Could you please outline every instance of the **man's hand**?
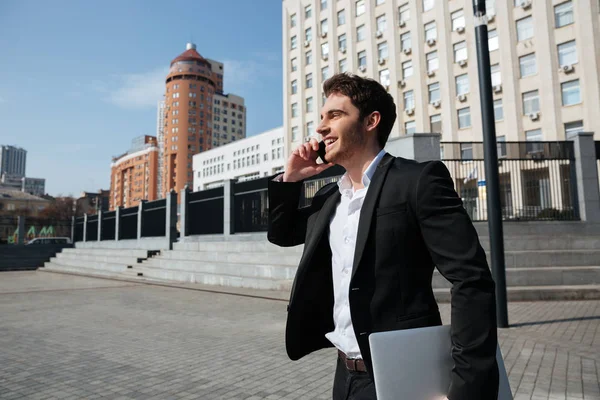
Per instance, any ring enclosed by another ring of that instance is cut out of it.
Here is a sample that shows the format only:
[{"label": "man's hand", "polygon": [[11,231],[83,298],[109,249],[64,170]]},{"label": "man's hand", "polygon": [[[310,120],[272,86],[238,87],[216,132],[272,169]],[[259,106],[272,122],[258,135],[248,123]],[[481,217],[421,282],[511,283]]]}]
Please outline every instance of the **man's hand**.
[{"label": "man's hand", "polygon": [[311,138],[311,140],[298,146],[292,153],[288,159],[283,177],[283,182],[296,182],[308,178],[317,174],[334,165],[333,163],[325,164],[317,164],[318,153],[319,143],[315,138]]}]

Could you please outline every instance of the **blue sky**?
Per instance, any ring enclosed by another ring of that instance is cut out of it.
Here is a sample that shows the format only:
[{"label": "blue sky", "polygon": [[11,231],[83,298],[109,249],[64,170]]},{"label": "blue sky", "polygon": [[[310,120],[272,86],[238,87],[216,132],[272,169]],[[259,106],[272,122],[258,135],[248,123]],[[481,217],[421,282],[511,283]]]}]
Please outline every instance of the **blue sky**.
[{"label": "blue sky", "polygon": [[111,157],[128,150],[132,138],[145,134],[156,135],[156,105],[164,91],[164,80],[170,61],[184,50],[191,37],[202,55],[225,63],[224,91],[244,96],[248,110],[247,127],[248,137],[283,124],[282,115],[281,0],[177,0],[165,1],[145,0],[59,1],[1,0],[0,8],[0,143],[23,147],[28,151],[27,176],[46,178],[46,191],[52,195],[77,195],[84,190],[109,189]]}]

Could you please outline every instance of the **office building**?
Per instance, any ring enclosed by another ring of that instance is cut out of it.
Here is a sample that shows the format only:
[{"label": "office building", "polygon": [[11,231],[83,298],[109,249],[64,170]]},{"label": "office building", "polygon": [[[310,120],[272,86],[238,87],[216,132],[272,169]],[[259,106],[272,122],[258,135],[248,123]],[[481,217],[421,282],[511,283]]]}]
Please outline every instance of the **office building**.
[{"label": "office building", "polygon": [[5,145],[0,145],[0,175],[8,175],[20,178],[26,176],[26,164],[27,152],[25,149],[13,146]]}]

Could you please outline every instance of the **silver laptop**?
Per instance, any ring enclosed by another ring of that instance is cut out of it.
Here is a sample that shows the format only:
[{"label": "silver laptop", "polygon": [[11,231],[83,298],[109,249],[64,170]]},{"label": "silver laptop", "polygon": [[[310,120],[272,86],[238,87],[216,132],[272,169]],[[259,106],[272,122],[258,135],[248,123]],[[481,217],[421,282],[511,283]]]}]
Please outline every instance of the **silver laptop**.
[{"label": "silver laptop", "polygon": [[[378,400],[421,400],[445,399],[451,380],[451,370],[454,364],[451,355],[452,345],[450,335],[450,325],[375,333],[369,336],[374,373],[376,392]],[[498,346],[497,351],[497,359],[500,375],[498,400],[513,400],[501,353]]]}]

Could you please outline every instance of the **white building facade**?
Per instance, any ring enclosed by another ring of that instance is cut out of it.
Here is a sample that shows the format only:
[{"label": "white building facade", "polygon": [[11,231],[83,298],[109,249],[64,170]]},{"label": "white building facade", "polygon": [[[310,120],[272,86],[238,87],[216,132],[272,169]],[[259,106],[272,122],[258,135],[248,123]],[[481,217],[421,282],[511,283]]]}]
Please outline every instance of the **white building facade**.
[{"label": "white building facade", "polygon": [[[283,0],[284,126],[288,154],[306,136],[314,135],[323,101],[322,86],[325,79],[338,72],[351,72],[380,81],[395,99],[398,117],[390,137],[419,132],[442,133],[442,141],[482,141],[481,120],[472,0]],[[513,0],[501,1],[487,0],[490,56],[498,139],[508,141],[564,140],[577,131],[600,131],[600,120],[594,116],[600,108],[600,8],[597,0]]]},{"label": "white building facade", "polygon": [[232,94],[215,93],[213,97],[213,148],[224,145],[231,142],[245,138],[246,134],[246,109],[243,97]]},{"label": "white building facade", "polygon": [[234,180],[245,181],[268,176],[282,172],[287,158],[284,149],[284,131],[282,126],[260,134],[240,140],[194,155],[193,160],[193,171],[194,179],[193,190],[197,191],[222,186],[225,180]]}]

